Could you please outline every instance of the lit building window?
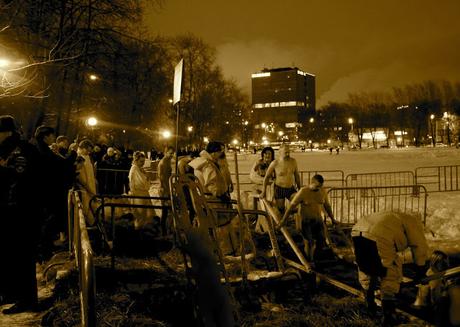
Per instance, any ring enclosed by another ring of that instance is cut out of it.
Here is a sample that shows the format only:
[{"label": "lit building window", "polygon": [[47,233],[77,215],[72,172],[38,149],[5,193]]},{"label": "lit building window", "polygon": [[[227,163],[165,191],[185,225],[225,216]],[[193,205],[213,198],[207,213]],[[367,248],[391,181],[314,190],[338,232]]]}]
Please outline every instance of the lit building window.
[{"label": "lit building window", "polygon": [[265,72],[261,73],[256,73],[251,75],[252,78],[270,77],[271,75],[271,73],[269,72]]},{"label": "lit building window", "polygon": [[297,74],[304,76],[308,76],[307,75],[311,76],[315,76],[315,75],[301,71],[302,70],[297,70]]},{"label": "lit building window", "polygon": [[280,102],[280,106],[285,107],[289,107],[298,105],[297,104],[297,102],[295,101],[288,101],[286,102]]}]

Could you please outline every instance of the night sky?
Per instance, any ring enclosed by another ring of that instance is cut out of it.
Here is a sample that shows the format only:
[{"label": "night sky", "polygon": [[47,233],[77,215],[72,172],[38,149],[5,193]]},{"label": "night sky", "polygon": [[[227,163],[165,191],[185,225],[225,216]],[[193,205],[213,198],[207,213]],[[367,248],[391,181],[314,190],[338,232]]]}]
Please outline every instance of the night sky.
[{"label": "night sky", "polygon": [[460,25],[458,17],[460,10],[460,0],[316,0],[164,0],[163,8],[150,11],[146,17],[146,23],[153,35],[165,35],[169,36],[191,32],[218,49],[217,61],[222,67],[226,77],[232,77],[250,94],[250,74],[265,68],[295,66],[317,76],[317,107],[331,101],[345,100],[349,92],[383,90],[413,82],[421,82],[428,79],[460,81]]}]

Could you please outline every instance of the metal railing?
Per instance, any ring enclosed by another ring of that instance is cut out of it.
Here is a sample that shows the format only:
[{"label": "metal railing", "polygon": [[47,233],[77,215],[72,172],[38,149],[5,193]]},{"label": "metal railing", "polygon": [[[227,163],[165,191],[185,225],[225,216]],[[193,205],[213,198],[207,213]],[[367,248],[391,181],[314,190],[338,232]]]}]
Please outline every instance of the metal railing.
[{"label": "metal railing", "polygon": [[329,198],[335,218],[342,223],[349,224],[355,224],[360,218],[375,212],[388,210],[415,213],[419,214],[424,225],[426,221],[427,197],[428,195],[425,187],[421,185],[404,185],[402,186],[362,187],[354,187],[332,188],[328,190],[328,194]]},{"label": "metal railing", "polygon": [[459,175],[460,165],[453,165],[449,166],[437,166],[417,167],[415,170],[415,176],[416,184],[425,186],[428,192],[435,192],[460,191],[460,177]]},{"label": "metal railing", "polygon": [[311,179],[314,175],[319,174],[323,176],[325,181],[325,186],[330,187],[343,187],[345,184],[344,172],[341,170],[316,170],[312,171],[299,171],[300,174],[302,185],[308,185]]},{"label": "metal railing", "polygon": [[[317,170],[311,171],[299,171],[300,176],[302,185],[308,184],[310,180],[315,174],[319,174],[323,176],[325,180],[325,184],[330,187],[341,187],[345,185],[345,176],[343,170],[323,170],[325,171]],[[240,185],[253,185],[249,177],[251,173],[243,173],[239,172],[239,179]],[[236,181],[236,177],[234,172],[231,174],[234,184]]]},{"label": "metal railing", "polygon": [[346,176],[345,183],[346,187],[368,187],[379,186],[412,185],[416,184],[414,174],[412,171],[392,171],[390,172],[361,173],[355,174],[350,174]]},{"label": "metal railing", "polygon": [[93,253],[87,230],[86,221],[83,213],[82,204],[79,195],[77,191],[69,191],[69,238],[70,248],[74,256],[79,275],[79,291],[80,297],[81,319],[83,327],[91,327],[96,326],[95,296],[96,292],[95,281],[95,275],[93,259]]},{"label": "metal railing", "polygon": [[[96,219],[96,223],[106,243],[110,249],[111,257],[111,268],[114,269],[115,265],[115,254],[114,250],[116,242],[115,215],[115,208],[128,208],[132,209],[136,208],[149,209],[165,209],[172,210],[171,205],[165,205],[164,203],[171,199],[168,197],[155,197],[124,195],[96,195],[91,200],[90,204],[96,201],[100,201],[100,203],[96,209],[94,215]],[[108,235],[102,222],[106,220],[104,208],[110,208],[110,233],[111,239],[108,238]],[[137,204],[129,203],[129,200],[135,200],[133,199],[156,201],[160,201],[162,204]],[[120,200],[127,200],[124,202],[120,202]]]}]

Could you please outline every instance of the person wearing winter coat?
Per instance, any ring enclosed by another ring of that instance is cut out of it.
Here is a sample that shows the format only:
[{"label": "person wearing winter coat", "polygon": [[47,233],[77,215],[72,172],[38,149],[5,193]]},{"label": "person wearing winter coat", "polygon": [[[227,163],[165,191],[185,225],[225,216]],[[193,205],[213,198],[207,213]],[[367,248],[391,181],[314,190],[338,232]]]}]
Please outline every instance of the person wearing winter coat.
[{"label": "person wearing winter coat", "polygon": [[384,325],[390,325],[394,324],[395,296],[399,292],[402,279],[402,252],[407,249],[411,250],[413,260],[417,267],[416,278],[421,278],[425,276],[425,264],[428,258],[428,247],[421,221],[417,215],[399,212],[384,211],[374,213],[360,219],[354,226],[352,230],[352,237],[355,255],[359,270],[359,280],[365,292],[366,301],[370,312],[375,311],[374,292],[377,286],[378,279],[380,279],[380,287],[384,317]]},{"label": "person wearing winter coat", "polygon": [[92,142],[88,139],[84,139],[79,143],[77,152],[79,156],[83,157],[84,159],[83,165],[77,177],[77,182],[80,187],[82,204],[84,213],[88,223],[92,226],[95,222],[95,218],[90,209],[90,202],[91,198],[97,194],[97,184],[96,179],[95,168],[92,160],[90,156],[94,146]]},{"label": "person wearing winter coat", "polygon": [[[224,173],[218,162],[224,158],[224,145],[220,142],[213,141],[208,143],[206,149],[200,152],[200,156],[192,160],[189,164],[193,169],[195,175],[203,187],[204,191],[209,199],[219,199],[223,203],[213,204],[213,208],[225,208],[229,206],[228,200],[230,202],[229,186],[226,180]],[[223,214],[218,214],[216,223],[217,227],[217,235],[221,249],[224,254],[230,254],[235,255],[239,248],[238,239],[235,232],[236,228],[236,220],[233,215]]]},{"label": "person wearing winter coat", "polygon": [[221,169],[218,164],[219,159],[224,156],[223,143],[214,141],[208,143],[206,150],[201,151],[199,157],[192,160],[189,164],[193,169],[195,175],[203,186],[205,193],[211,197],[223,199],[229,199],[227,181]]},{"label": "person wearing winter coat", "polygon": [[[149,189],[151,185],[147,175],[144,170],[144,166],[146,158],[144,152],[136,151],[133,155],[132,165],[130,169],[128,177],[129,179],[129,187],[130,189],[129,194],[135,196],[141,196],[150,197]],[[134,223],[136,229],[144,228],[153,222],[154,210],[150,208],[134,208],[134,214],[135,218]],[[132,199],[131,202],[136,205],[152,205],[151,199]]]}]

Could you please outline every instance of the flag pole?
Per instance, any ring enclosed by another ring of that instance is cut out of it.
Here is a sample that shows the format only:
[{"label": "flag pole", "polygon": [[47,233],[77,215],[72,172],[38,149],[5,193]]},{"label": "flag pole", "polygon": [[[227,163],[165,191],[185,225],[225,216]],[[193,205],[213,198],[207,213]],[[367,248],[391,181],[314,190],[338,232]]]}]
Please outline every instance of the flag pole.
[{"label": "flag pole", "polygon": [[176,154],[175,163],[175,170],[176,176],[178,173],[178,169],[179,151],[178,146],[179,130],[179,126],[180,108],[180,102],[177,102],[175,106],[176,108],[176,121],[175,140],[175,150]]}]

